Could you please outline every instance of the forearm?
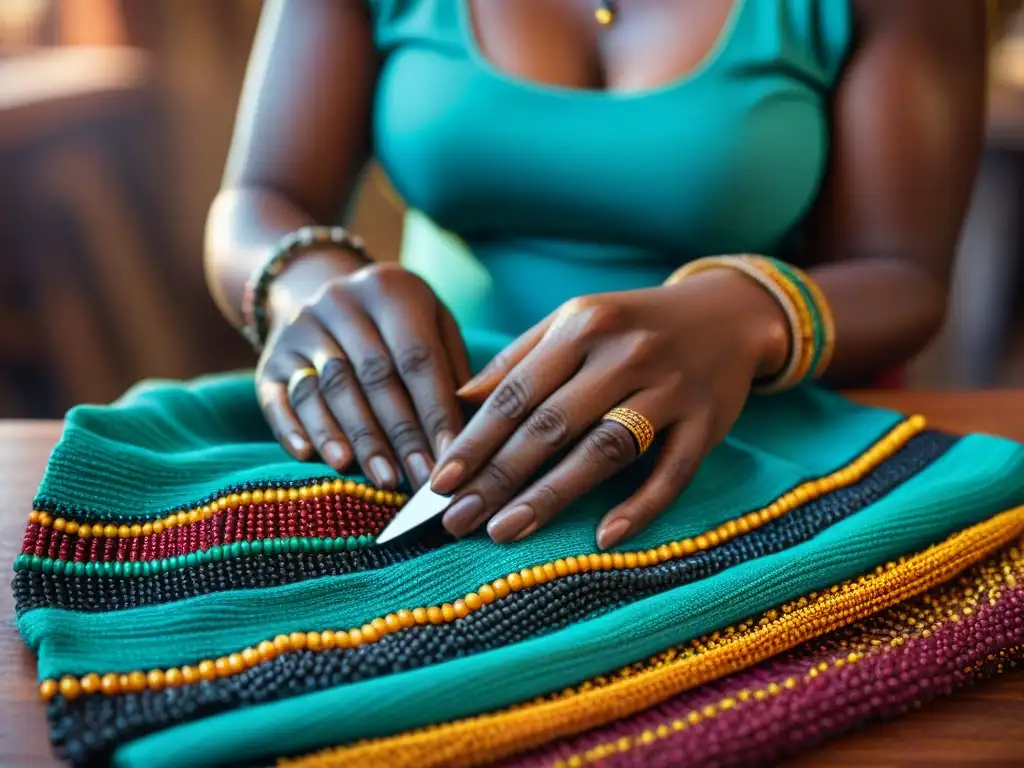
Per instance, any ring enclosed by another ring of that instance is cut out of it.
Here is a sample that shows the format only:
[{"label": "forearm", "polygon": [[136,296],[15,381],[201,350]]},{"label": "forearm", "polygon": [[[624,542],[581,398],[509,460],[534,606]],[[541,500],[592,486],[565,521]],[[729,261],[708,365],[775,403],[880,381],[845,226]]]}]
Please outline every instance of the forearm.
[{"label": "forearm", "polygon": [[836,327],[836,344],[834,357],[825,378],[831,384],[863,383],[882,371],[905,362],[924,349],[941,327],[947,306],[948,286],[943,280],[924,268],[898,259],[864,258],[826,264],[809,271],[829,301]]},{"label": "forearm", "polygon": [[[263,264],[283,237],[301,227],[316,224],[315,218],[284,197],[268,188],[223,189],[213,203],[207,222],[205,264],[208,285],[217,305],[228,320],[237,324],[245,285],[256,268]],[[329,249],[322,252],[307,252],[292,264],[272,283],[267,311],[285,313],[297,303],[307,298],[329,279],[359,268],[363,262],[354,255],[341,249]]]}]

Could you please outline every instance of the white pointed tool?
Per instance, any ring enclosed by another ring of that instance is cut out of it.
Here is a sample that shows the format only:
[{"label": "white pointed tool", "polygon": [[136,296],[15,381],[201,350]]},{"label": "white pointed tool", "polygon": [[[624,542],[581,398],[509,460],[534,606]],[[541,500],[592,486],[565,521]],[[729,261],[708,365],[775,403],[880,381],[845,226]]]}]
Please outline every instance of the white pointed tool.
[{"label": "white pointed tool", "polygon": [[395,517],[376,539],[376,544],[384,544],[439,516],[447,509],[451,502],[451,497],[437,494],[432,491],[428,484],[421,487],[399,511]]}]

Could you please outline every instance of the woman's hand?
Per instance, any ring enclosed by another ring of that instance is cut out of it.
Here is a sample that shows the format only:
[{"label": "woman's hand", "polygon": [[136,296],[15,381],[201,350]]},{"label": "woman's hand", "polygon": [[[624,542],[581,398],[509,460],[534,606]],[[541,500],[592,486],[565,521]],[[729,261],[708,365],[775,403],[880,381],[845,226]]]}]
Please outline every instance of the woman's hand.
[{"label": "woman's hand", "polygon": [[[432,455],[441,455],[461,426],[461,413],[455,390],[468,376],[468,360],[455,320],[423,280],[398,266],[373,264],[326,282],[313,297],[283,318],[272,312],[274,324],[256,373],[258,399],[275,436],[294,457],[307,460],[314,449],[335,470],[342,471],[356,458],[364,473],[380,488],[394,488],[399,482],[399,466],[415,488],[426,482],[433,466]],[[312,367],[317,375],[296,373]]]},{"label": "woman's hand", "polygon": [[[489,520],[488,533],[497,542],[523,539],[555,517],[567,505],[635,460],[638,450],[631,434],[624,426],[600,419],[611,407],[626,406],[648,418],[666,437],[652,474],[633,497],[609,512],[598,527],[597,546],[607,549],[639,531],[684,489],[708,449],[723,438],[737,418],[754,379],[778,371],[788,355],[787,322],[775,300],[752,280],[731,270],[710,270],[667,287],[590,296],[572,301],[522,336],[458,393],[484,405],[450,447],[434,473],[432,487],[439,493],[459,493],[443,520],[448,531],[463,537]],[[543,465],[566,447],[569,452],[555,467],[529,487],[522,487]]]}]

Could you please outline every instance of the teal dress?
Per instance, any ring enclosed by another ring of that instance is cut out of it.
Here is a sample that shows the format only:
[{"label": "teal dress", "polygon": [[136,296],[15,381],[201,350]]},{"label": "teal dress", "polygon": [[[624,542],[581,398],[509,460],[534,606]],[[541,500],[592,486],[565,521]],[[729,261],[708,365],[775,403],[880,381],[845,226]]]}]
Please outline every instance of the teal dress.
[{"label": "teal dress", "polygon": [[828,104],[852,38],[849,0],[737,0],[715,46],[695,70],[663,86],[636,92],[614,93],[563,88],[522,80],[497,70],[478,48],[466,0],[373,0],[375,39],[384,56],[374,113],[374,150],[398,192],[411,208],[402,257],[405,264],[425,278],[454,313],[465,334],[516,335],[576,295],[657,286],[679,264],[703,255],[748,252],[785,256],[793,249],[802,221],[820,191],[829,149]]}]

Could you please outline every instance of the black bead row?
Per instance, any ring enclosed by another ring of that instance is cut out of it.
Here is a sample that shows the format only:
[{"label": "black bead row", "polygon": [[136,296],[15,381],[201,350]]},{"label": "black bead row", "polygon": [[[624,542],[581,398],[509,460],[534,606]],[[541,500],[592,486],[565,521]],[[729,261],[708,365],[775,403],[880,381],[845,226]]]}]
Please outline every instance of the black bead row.
[{"label": "black bead row", "polygon": [[645,568],[575,574],[514,593],[452,623],[419,626],[397,632],[357,648],[289,652],[233,676],[172,689],[109,696],[97,695],[83,696],[70,703],[58,696],[51,705],[52,739],[73,761],[91,760],[124,742],[154,731],[243,706],[269,702],[389,674],[419,668],[494,649],[551,632],[667,590],[709,577],[739,563],[792,547],[881,498],[943,454],[956,439],[937,433],[924,433],[860,482],[817,500],[738,539],[680,560]]}]

